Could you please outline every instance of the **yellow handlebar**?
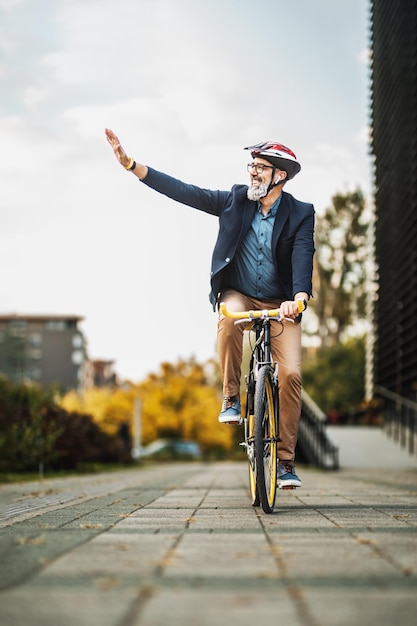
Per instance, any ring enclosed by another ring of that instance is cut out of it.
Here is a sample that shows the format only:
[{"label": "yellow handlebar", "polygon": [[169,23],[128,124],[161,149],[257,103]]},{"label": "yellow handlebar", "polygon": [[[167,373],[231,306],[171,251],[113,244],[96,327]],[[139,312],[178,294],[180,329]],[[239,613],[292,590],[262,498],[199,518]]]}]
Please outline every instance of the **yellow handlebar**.
[{"label": "yellow handlebar", "polygon": [[[220,313],[226,317],[234,319],[256,319],[260,318],[262,319],[273,318],[277,319],[280,315],[280,308],[269,310],[252,310],[240,312],[229,311],[226,304],[222,301],[219,305],[219,309]],[[297,303],[299,313],[301,313],[305,310],[304,305],[304,301],[298,298]]]}]

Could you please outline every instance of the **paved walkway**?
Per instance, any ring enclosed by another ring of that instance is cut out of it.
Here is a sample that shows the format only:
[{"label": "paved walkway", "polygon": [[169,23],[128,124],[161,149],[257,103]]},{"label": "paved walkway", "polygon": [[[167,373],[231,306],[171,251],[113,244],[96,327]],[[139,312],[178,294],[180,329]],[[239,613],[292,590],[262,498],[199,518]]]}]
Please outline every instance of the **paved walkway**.
[{"label": "paved walkway", "polygon": [[367,470],[366,478],[350,469],[327,473],[299,467],[304,488],[291,492],[278,492],[276,513],[268,516],[250,506],[247,491],[247,472],[245,464],[215,464],[191,463],[149,467],[96,476],[34,482],[0,487],[0,626],[196,626],[252,626],[257,623],[280,623],[286,626],[394,626],[415,626],[417,610],[417,471],[413,469],[395,471]]}]

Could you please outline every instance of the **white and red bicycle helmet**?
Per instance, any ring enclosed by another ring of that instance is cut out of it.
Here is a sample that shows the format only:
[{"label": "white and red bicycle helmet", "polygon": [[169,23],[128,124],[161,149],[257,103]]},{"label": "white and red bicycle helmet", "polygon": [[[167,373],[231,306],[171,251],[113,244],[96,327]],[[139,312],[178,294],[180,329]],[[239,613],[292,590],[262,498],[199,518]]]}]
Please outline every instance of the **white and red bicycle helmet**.
[{"label": "white and red bicycle helmet", "polygon": [[260,157],[268,161],[276,168],[287,172],[287,180],[292,179],[301,170],[301,166],[297,160],[295,153],[287,147],[277,142],[267,141],[243,148],[251,151],[252,158]]}]

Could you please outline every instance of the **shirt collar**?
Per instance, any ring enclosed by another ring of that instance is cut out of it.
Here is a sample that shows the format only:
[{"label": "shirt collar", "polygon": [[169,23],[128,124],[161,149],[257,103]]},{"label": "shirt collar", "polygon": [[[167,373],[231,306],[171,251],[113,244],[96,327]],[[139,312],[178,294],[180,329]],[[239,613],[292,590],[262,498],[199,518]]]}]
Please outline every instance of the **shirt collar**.
[{"label": "shirt collar", "polygon": [[[268,212],[265,217],[269,217],[270,216],[275,217],[282,198],[282,192],[281,194],[273,204]],[[258,203],[258,212],[261,212],[261,204],[259,200]]]}]

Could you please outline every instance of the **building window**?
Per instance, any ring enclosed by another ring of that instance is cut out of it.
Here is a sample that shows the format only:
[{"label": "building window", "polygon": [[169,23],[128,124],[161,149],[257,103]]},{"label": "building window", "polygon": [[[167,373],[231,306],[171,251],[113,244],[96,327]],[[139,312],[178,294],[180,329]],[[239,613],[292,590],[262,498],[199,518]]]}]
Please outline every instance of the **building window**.
[{"label": "building window", "polygon": [[74,365],[80,365],[83,363],[84,357],[83,352],[80,350],[75,350],[72,354],[72,361]]},{"label": "building window", "polygon": [[45,322],[45,326],[47,330],[54,331],[64,331],[66,328],[66,321],[57,319],[58,320],[48,320]]},{"label": "building window", "polygon": [[42,377],[42,373],[40,368],[34,368],[28,370],[27,374],[30,379],[39,381]]},{"label": "building window", "polygon": [[42,342],[42,337],[41,333],[35,332],[29,334],[27,340],[28,346],[34,348],[38,348],[41,346]]},{"label": "building window", "polygon": [[81,335],[77,334],[73,336],[72,341],[72,346],[75,348],[81,348],[83,345],[83,339]]},{"label": "building window", "polygon": [[19,319],[9,320],[9,327],[12,328],[26,328],[27,323],[26,320]]},{"label": "building window", "polygon": [[24,337],[26,333],[26,329],[27,325],[26,320],[23,320],[17,319],[15,320],[11,320],[9,323],[10,335],[14,337]]},{"label": "building window", "polygon": [[42,350],[38,348],[33,348],[28,351],[28,357],[33,361],[42,359]]}]

